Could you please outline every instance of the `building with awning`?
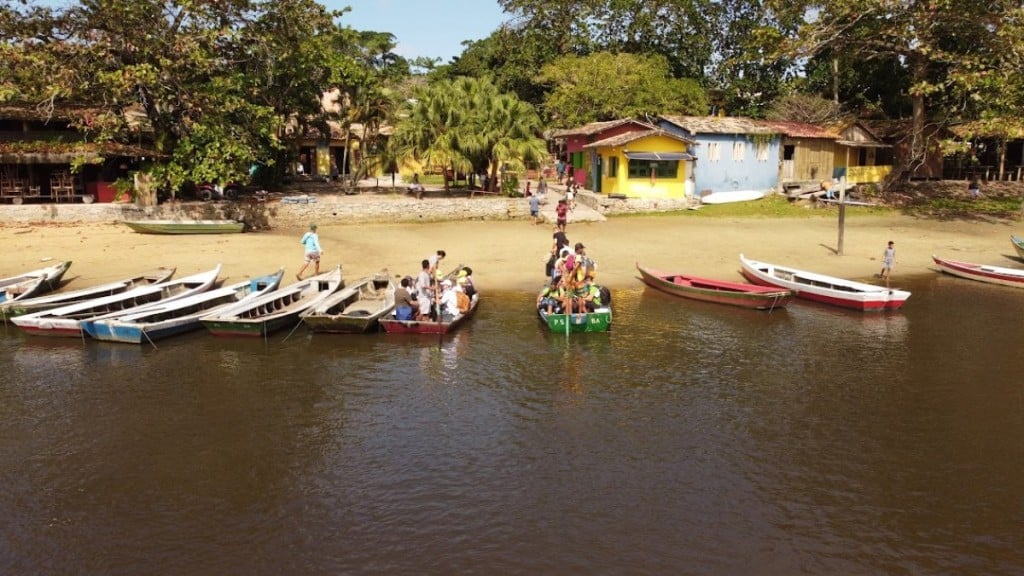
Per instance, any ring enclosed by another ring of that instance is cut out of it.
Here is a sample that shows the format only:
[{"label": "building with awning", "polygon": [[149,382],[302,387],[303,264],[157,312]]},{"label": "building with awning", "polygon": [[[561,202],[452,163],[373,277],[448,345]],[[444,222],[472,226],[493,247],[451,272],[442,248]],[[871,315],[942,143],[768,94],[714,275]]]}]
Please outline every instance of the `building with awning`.
[{"label": "building with awning", "polygon": [[595,142],[627,133],[653,129],[654,125],[632,118],[622,118],[617,120],[593,122],[581,126],[553,131],[549,137],[560,143],[562,150],[559,155],[566,165],[566,184],[571,182],[588,189],[599,191],[601,187],[597,158],[592,149],[588,152],[585,148]]},{"label": "building with awning", "polygon": [[684,198],[693,191],[687,185],[688,179],[692,176],[694,156],[689,151],[694,142],[682,136],[653,127],[648,129],[628,132],[593,142],[584,146],[585,150],[590,151],[595,159],[595,192],[626,197],[649,199],[668,198]]}]

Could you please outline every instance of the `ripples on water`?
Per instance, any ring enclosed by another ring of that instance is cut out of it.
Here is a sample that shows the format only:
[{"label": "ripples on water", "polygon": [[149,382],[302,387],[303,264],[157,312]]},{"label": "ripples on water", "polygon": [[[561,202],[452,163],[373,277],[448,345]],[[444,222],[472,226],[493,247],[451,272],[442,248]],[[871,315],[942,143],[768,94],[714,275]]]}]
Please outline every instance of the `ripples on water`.
[{"label": "ripples on water", "polygon": [[611,334],[549,335],[531,314],[532,294],[490,294],[472,323],[449,337],[343,336],[277,335],[268,342],[212,338],[201,333],[159,343],[160,349],[0,334],[0,513],[8,527],[0,541],[0,573],[551,573],[854,574],[903,573],[1013,574],[1024,571],[1020,522],[1024,515],[1024,410],[1017,357],[1024,342],[1024,300],[1016,292],[945,278],[922,280],[902,314],[864,315],[797,303],[771,315],[677,300],[659,293],[633,289],[615,294],[616,318]]}]

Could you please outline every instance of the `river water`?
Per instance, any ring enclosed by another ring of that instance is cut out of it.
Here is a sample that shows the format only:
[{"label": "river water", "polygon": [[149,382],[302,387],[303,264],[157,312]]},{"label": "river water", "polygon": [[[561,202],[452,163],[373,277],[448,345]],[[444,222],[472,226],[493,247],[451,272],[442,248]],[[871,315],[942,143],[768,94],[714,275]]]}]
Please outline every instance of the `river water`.
[{"label": "river water", "polygon": [[532,293],[487,294],[471,324],[440,341],[435,337],[309,335],[302,329],[263,340],[218,339],[200,333],[157,343],[159,348],[26,337],[9,328],[0,335],[0,573],[5,574],[980,574],[1024,574],[1024,293],[948,277],[930,276],[903,284],[915,293],[901,313],[866,315],[797,302],[771,314],[685,301],[642,288],[614,292],[615,324],[611,334],[549,335],[532,314]]}]

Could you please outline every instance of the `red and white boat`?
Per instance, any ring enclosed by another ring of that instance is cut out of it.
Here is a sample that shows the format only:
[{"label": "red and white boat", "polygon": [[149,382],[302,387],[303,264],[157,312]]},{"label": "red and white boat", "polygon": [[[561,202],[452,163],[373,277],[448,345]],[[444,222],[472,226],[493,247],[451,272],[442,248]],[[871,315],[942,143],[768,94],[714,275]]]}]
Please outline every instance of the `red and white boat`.
[{"label": "red and white boat", "polygon": [[940,270],[952,275],[968,279],[989,283],[1020,288],[1024,288],[1024,269],[1019,269],[977,264],[944,259],[933,255],[933,260]]},{"label": "red and white boat", "polygon": [[749,281],[762,285],[787,288],[793,291],[796,297],[841,307],[864,311],[894,310],[900,308],[911,295],[909,291],[900,290],[813,273],[748,259],[740,254],[741,272]]}]

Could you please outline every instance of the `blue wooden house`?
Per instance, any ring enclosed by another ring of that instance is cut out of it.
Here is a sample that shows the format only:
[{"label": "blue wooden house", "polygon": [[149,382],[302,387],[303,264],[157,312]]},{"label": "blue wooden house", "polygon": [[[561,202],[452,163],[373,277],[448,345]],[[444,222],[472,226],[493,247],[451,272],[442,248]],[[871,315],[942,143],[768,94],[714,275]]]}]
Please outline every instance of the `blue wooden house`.
[{"label": "blue wooden house", "polygon": [[661,115],[658,119],[658,127],[697,142],[697,148],[691,152],[696,158],[694,172],[696,193],[701,197],[711,193],[748,192],[766,192],[778,189],[781,133],[773,127],[751,119],[735,117]]}]

